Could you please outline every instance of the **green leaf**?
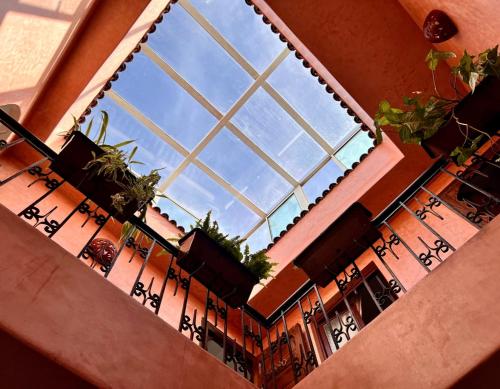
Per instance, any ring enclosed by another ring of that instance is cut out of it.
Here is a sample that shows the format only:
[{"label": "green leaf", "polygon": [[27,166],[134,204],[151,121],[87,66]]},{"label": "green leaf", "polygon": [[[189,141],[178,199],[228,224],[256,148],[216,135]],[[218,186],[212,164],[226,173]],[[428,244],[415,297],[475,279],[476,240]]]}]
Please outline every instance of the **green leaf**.
[{"label": "green leaf", "polygon": [[379,111],[383,113],[384,113],[390,110],[391,108],[390,103],[386,100],[384,100],[380,102],[379,107]]},{"label": "green leaf", "polygon": [[87,128],[85,132],[85,136],[89,137],[92,127],[93,123],[93,117],[88,124]]},{"label": "green leaf", "polygon": [[128,157],[128,162],[130,163],[132,162],[130,161],[135,162],[137,161],[132,161],[132,160],[138,149],[138,146],[134,146],[134,147],[130,153]]},{"label": "green leaf", "polygon": [[118,149],[123,147],[136,141],[134,140],[126,140],[128,141],[124,141],[120,143],[114,145],[111,147]]},{"label": "green leaf", "polygon": [[479,78],[479,73],[475,72],[471,72],[469,76],[469,85],[472,91],[472,93],[474,92]]},{"label": "green leaf", "polygon": [[107,129],[109,121],[109,116],[107,112],[103,110],[102,112],[101,110],[101,116],[102,118],[100,131],[98,141],[96,142],[97,144],[104,143],[106,138]]},{"label": "green leaf", "polygon": [[375,131],[376,136],[376,140],[377,144],[381,144],[382,142],[382,132],[380,127],[376,125],[375,127],[376,129],[376,133]]},{"label": "green leaf", "polygon": [[427,55],[425,59],[425,61],[430,70],[435,71],[437,67],[440,60],[445,60],[447,59],[456,57],[456,53],[449,51],[438,51],[431,49]]}]

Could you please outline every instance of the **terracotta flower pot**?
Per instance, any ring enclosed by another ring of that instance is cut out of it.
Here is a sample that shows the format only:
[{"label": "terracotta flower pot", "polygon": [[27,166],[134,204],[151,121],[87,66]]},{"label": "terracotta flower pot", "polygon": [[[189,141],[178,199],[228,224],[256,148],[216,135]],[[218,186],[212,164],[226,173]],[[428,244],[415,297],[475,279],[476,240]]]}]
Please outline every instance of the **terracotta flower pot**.
[{"label": "terracotta flower pot", "polygon": [[253,288],[259,281],[243,264],[236,259],[224,248],[217,243],[202,230],[196,227],[179,240],[180,250],[180,254],[177,260],[177,264],[184,270],[189,273],[196,279],[226,303],[233,308],[238,308],[247,302]]},{"label": "terracotta flower pot", "polygon": [[[476,88],[474,93],[470,93],[461,100],[455,108],[455,114],[462,123],[466,123],[491,135],[495,135],[500,129],[500,79],[496,77],[490,76],[484,79]],[[465,142],[465,137],[461,132],[459,127],[455,120],[451,119],[440,128],[438,132],[430,138],[422,142],[423,147],[429,155],[433,158],[444,155],[449,155],[457,146],[461,146]],[[471,130],[469,132],[469,138],[473,139],[481,134]],[[484,136],[483,143],[489,140]]]},{"label": "terracotta flower pot", "polygon": [[294,265],[302,269],[309,277],[314,282],[321,287],[325,287],[334,279],[335,275],[339,274],[377,240],[381,237],[380,233],[370,220],[371,214],[364,206],[359,203],[354,203],[293,261]]},{"label": "terracotta flower pot", "polygon": [[123,191],[123,185],[129,180],[134,180],[135,176],[129,171],[127,179],[123,178],[120,182],[111,181],[101,176],[97,175],[91,170],[84,169],[91,160],[105,153],[101,148],[80,132],[73,132],[70,138],[56,158],[50,165],[50,169],[56,173],[101,207],[122,223],[126,222],[135,212],[139,210],[140,206],[135,200],[125,206],[123,212],[119,213],[112,205],[112,196]]}]

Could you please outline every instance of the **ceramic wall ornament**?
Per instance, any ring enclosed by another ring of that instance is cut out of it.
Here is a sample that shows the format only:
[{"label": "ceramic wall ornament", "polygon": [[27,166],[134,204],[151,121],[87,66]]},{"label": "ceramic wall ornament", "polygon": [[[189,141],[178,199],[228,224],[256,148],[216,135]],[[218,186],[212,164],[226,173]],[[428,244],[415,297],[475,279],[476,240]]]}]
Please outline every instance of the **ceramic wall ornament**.
[{"label": "ceramic wall ornament", "polygon": [[424,36],[427,40],[433,43],[439,43],[444,42],[448,40],[458,33],[458,30],[456,26],[449,16],[444,12],[440,10],[432,10],[427,16],[424,22],[423,28]]},{"label": "ceramic wall ornament", "polygon": [[97,262],[102,265],[110,265],[117,254],[117,250],[114,244],[110,240],[101,238],[96,238],[88,245],[87,250],[90,257]]}]

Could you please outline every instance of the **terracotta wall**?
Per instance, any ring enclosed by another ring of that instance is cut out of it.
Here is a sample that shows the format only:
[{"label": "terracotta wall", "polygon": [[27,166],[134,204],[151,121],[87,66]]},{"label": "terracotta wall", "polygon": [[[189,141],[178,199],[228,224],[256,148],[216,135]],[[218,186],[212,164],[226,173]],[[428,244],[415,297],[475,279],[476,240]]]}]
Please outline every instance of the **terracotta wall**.
[{"label": "terracotta wall", "polygon": [[111,0],[94,2],[92,8],[87,12],[58,61],[52,69],[43,88],[39,91],[31,109],[23,118],[24,125],[43,139],[48,137],[59,121],[89,82],[99,68],[129,31],[131,27],[149,2],[145,0],[132,1]]},{"label": "terracotta wall", "polygon": [[0,3],[0,40],[2,44],[2,55],[0,59],[0,105],[12,103],[20,106],[23,116],[30,106],[31,102],[45,82],[49,72],[77,26],[80,19],[88,10],[91,0],[44,0],[38,1],[4,0]]},{"label": "terracotta wall", "polygon": [[[431,75],[424,62],[424,58],[432,46],[424,40],[422,33],[397,0],[389,0],[382,3],[369,0],[350,2],[339,0],[328,0],[308,1],[292,0],[284,2],[279,0],[254,0],[267,16],[269,6],[275,14],[291,31],[284,33],[293,40],[294,36],[306,46],[315,57],[369,116],[373,117],[380,101],[385,98],[396,105],[402,103],[402,97],[414,91],[432,91]],[[387,133],[406,157],[367,194],[362,199],[363,203],[376,214],[430,165],[431,161],[420,147],[412,145],[402,145],[397,134]],[[439,77],[442,88],[448,90],[447,76]],[[441,76],[450,70],[445,64],[437,71]]]},{"label": "terracotta wall", "polygon": [[[0,274],[0,328],[36,350],[50,360],[99,387],[169,387],[188,388],[201,387],[210,388],[255,387],[249,383],[156,316],[96,274],[58,245],[20,219],[4,207],[0,206],[0,233],[5,239],[0,259],[2,270]],[[26,366],[19,365],[19,372],[27,373]]]},{"label": "terracotta wall", "polygon": [[[43,179],[33,183],[38,177],[26,173],[0,187],[0,204],[17,214],[31,203],[48,191]],[[53,236],[53,241],[76,257],[97,228],[94,219],[87,220],[87,215],[76,212],[62,228]],[[131,248],[125,247],[116,262],[107,279],[128,295],[131,291],[144,260],[140,255]],[[65,184],[55,192],[37,205],[42,215],[54,209],[46,218],[60,222],[83,200],[83,196],[69,185]],[[152,280],[151,294],[160,294],[162,286],[172,259],[169,254],[160,252],[158,245],[150,256],[141,276],[140,280],[147,288]],[[185,291],[181,288],[180,280],[169,278],[166,284],[163,301],[158,316],[177,329],[179,323]],[[206,289],[193,279],[190,291],[186,312],[193,320],[195,309],[197,312],[197,324],[201,325],[205,305]],[[150,209],[147,214],[148,225],[166,239],[176,238],[182,233],[155,210]],[[107,239],[114,243],[116,247],[120,247],[121,224],[111,219],[96,237]],[[241,319],[238,311],[229,310],[228,335],[241,343]],[[12,159],[0,158],[0,179],[4,179],[19,169],[23,168],[25,164]],[[135,241],[140,247],[148,249],[152,242],[140,234]],[[172,268],[177,276],[180,270],[173,259]],[[92,266],[92,259],[79,259],[87,266]],[[100,275],[104,275],[98,264],[93,269]],[[146,303],[149,310],[154,311],[149,299]],[[218,327],[222,331],[223,322],[219,320]],[[134,296],[136,300],[142,302],[142,296]],[[42,231],[46,226],[42,224],[37,227]],[[211,312],[209,319],[213,324],[214,318]],[[26,220],[34,226],[35,220]],[[186,278],[188,273],[182,272],[181,276]],[[184,331],[185,336],[189,336],[189,331]],[[101,214],[106,215],[104,211],[97,210]],[[95,209],[95,205],[91,205],[91,210]],[[50,178],[56,178],[53,174]]]},{"label": "terracotta wall", "polygon": [[[496,218],[437,269],[391,306],[351,340],[349,346],[343,348],[298,384],[297,388],[331,388],[333,383],[336,388],[362,387],[367,388],[393,387],[410,388],[447,388],[458,382],[469,373],[476,378],[473,384],[477,387],[493,387],[496,381],[486,381],[494,375],[497,365],[488,362],[500,348],[500,335],[497,329],[500,324],[500,309],[496,301],[500,298],[498,283],[500,248],[497,243],[500,232],[500,219]],[[482,375],[470,373],[482,365]]]},{"label": "terracotta wall", "polygon": [[457,35],[450,40],[440,44],[436,44],[436,47],[441,50],[450,50],[456,52],[459,56],[465,49],[472,54],[476,54],[487,48],[491,48],[500,43],[500,20],[497,15],[498,15],[499,2],[495,0],[478,0],[462,1],[458,2],[454,0],[398,0],[421,29],[426,16],[432,9],[438,9],[447,13],[457,26],[459,31]]}]

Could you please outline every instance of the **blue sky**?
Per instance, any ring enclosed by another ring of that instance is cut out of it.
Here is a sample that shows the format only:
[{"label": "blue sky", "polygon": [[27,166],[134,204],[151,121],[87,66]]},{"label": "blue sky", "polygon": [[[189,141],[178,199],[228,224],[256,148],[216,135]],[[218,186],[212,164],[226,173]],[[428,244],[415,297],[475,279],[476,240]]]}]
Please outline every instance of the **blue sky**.
[{"label": "blue sky", "polygon": [[[173,200],[160,200],[159,206],[188,229],[196,217],[203,217],[210,209],[225,233],[244,235],[263,219],[201,169],[202,165],[229,184],[269,216],[269,223],[262,224],[249,240],[253,251],[262,248],[271,240],[270,231],[277,235],[302,209],[295,197],[287,198],[293,191],[293,185],[275,169],[264,161],[252,148],[226,125],[217,126],[218,119],[143,52],[138,53],[113,85],[113,91],[136,109],[190,153],[210,131],[219,130],[215,135],[184,169],[179,169],[184,157],[116,102],[113,96],[106,96],[92,112],[98,122],[99,109],[110,113],[108,144],[134,138],[139,149],[136,158],[145,163],[133,167],[141,175],[153,168],[162,168],[163,183],[174,172],[175,177],[165,188],[165,194]],[[251,86],[255,79],[179,4],[175,4],[146,43],[158,56],[195,89],[222,115],[226,114]],[[356,135],[342,148],[340,142],[360,128],[332,98],[294,55],[290,53],[265,80],[335,151],[338,162],[329,161],[302,186],[309,203],[313,201],[373,144],[364,132]],[[228,121],[299,183],[327,160],[328,154],[263,87],[259,87]],[[190,0],[191,4],[260,75],[287,48],[253,10],[242,1],[226,0]],[[285,200],[285,205],[275,210],[280,202]]]}]

